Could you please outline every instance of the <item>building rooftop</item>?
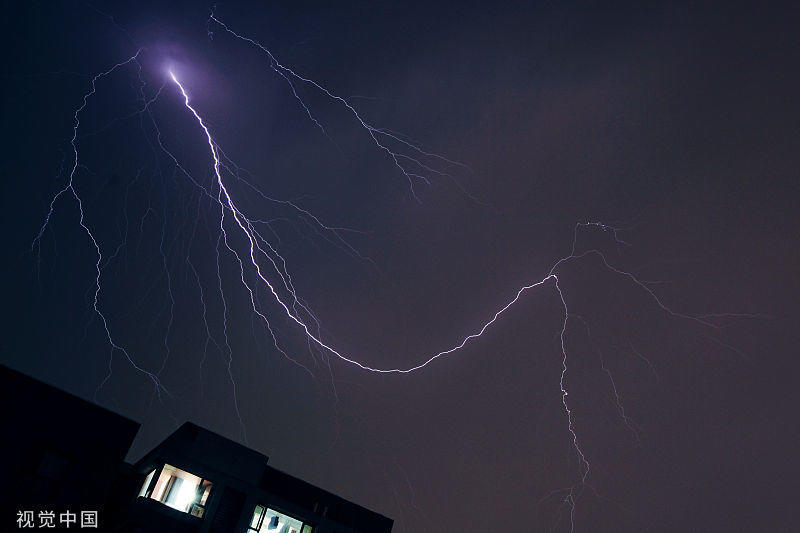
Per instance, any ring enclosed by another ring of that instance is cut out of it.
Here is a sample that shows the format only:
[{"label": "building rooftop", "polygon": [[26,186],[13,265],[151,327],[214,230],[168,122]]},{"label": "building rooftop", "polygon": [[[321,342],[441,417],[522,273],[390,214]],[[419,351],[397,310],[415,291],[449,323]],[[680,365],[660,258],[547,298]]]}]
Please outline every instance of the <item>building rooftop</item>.
[{"label": "building rooftop", "polygon": [[282,512],[316,528],[328,523],[332,531],[375,532],[390,532],[393,524],[392,520],[282,471],[268,465],[268,457],[229,439],[187,421],[178,429],[136,463],[136,470],[144,476],[160,465],[167,465],[190,473],[205,480],[224,485],[228,491],[235,491],[251,501],[251,510],[256,505]]},{"label": "building rooftop", "polygon": [[[8,408],[3,410],[3,430],[8,437],[0,440],[0,450],[7,462],[8,479],[0,490],[0,497],[6,506],[16,506],[18,511],[30,509],[61,511],[97,510],[101,528],[124,532],[157,531],[211,533],[390,533],[394,522],[388,518],[270,466],[266,455],[190,422],[185,423],[133,465],[124,460],[140,427],[137,422],[6,367],[0,364],[0,398]],[[16,529],[10,523],[2,529]]]}]

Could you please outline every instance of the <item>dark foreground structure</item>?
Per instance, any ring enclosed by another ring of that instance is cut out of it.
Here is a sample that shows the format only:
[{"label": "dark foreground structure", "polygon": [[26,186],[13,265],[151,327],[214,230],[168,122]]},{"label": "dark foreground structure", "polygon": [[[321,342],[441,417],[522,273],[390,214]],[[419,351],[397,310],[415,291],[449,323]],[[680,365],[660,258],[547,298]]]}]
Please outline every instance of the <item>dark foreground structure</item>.
[{"label": "dark foreground structure", "polygon": [[269,466],[267,456],[188,422],[132,466],[124,461],[140,424],[0,365],[0,397],[3,407],[1,451],[6,472],[0,488],[3,516],[0,528],[4,531],[37,529],[87,529],[124,532],[249,533],[390,533],[394,521]]}]

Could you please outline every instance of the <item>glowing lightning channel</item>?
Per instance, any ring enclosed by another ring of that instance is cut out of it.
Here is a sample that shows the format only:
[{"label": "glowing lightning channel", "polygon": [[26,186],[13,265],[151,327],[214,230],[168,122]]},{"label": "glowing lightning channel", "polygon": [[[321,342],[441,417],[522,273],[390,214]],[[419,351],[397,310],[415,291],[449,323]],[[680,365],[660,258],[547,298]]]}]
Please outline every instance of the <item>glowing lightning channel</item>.
[{"label": "glowing lightning channel", "polygon": [[[557,269],[565,263],[592,255],[599,256],[604,266],[611,271],[628,278],[647,292],[661,309],[672,316],[694,321],[709,327],[718,327],[702,318],[673,311],[660,300],[653,290],[631,273],[612,266],[601,251],[593,249],[577,253],[577,233],[579,228],[594,226],[613,233],[616,239],[616,228],[597,222],[578,223],[575,227],[571,253],[555,262],[545,277],[535,282],[520,288],[512,299],[503,306],[477,331],[466,336],[457,344],[430,356],[421,363],[405,368],[375,368],[343,354],[328,344],[312,332],[308,324],[290,309],[264,274],[256,256],[258,251],[264,252],[259,246],[257,233],[254,229],[254,222],[245,216],[235,203],[224,182],[221,170],[223,166],[218,146],[201,116],[191,104],[188,94],[174,73],[170,70],[169,75],[180,91],[186,108],[191,112],[204,132],[214,163],[214,170],[221,197],[224,197],[223,214],[226,210],[230,212],[238,227],[249,242],[249,258],[258,278],[269,290],[276,302],[283,310],[286,316],[303,330],[307,338],[319,347],[343,361],[354,365],[364,370],[379,373],[411,373],[423,368],[437,359],[460,350],[470,341],[482,335],[502,314],[516,303],[524,293],[552,281],[561,299],[565,311],[562,335],[565,333],[569,311],[563,294],[558,284]],[[242,282],[250,294],[254,312],[267,323],[267,319],[255,304],[254,290],[245,280],[242,271]],[[227,242],[227,233],[221,224],[223,236]],[[562,342],[562,350],[566,361],[566,348]],[[241,267],[241,257],[231,249],[239,261]],[[566,404],[566,393],[564,399]]]},{"label": "glowing lightning channel", "polygon": [[[170,71],[170,77],[180,90],[185,106],[193,115],[205,134],[207,143],[212,156],[222,212],[220,227],[226,245],[236,258],[240,266],[242,283],[249,294],[254,313],[260,317],[269,326],[267,318],[257,307],[254,289],[245,279],[242,257],[230,247],[224,225],[225,211],[230,212],[238,227],[249,242],[249,266],[253,267],[259,280],[268,288],[275,301],[283,309],[285,316],[301,328],[309,341],[343,361],[370,372],[407,374],[420,370],[436,360],[459,350],[472,340],[478,338],[528,291],[546,284],[551,281],[564,309],[563,320],[559,335],[562,360],[562,369],[559,382],[562,404],[567,416],[567,427],[571,437],[573,446],[582,466],[581,478],[579,483],[567,489],[568,493],[563,502],[570,507],[570,530],[574,528],[574,516],[576,503],[584,488],[589,487],[587,481],[590,471],[590,464],[580,444],[574,425],[573,413],[568,402],[569,393],[565,383],[568,370],[568,353],[566,345],[566,335],[570,313],[567,301],[559,283],[557,271],[564,264],[593,255],[598,256],[606,269],[628,279],[646,291],[662,311],[674,317],[693,321],[708,327],[719,327],[702,316],[693,316],[677,312],[665,305],[648,285],[631,273],[612,266],[600,250],[592,249],[577,253],[578,230],[585,227],[595,227],[611,233],[616,243],[620,244],[616,228],[597,222],[584,222],[575,225],[570,254],[557,260],[542,279],[520,288],[511,300],[494,313],[490,319],[477,331],[466,336],[458,343],[429,357],[421,363],[407,368],[375,368],[343,354],[322,340],[318,334],[313,333],[306,322],[300,318],[294,305],[290,309],[264,274],[257,258],[257,251],[268,256],[259,246],[259,235],[254,228],[253,221],[247,218],[236,205],[227,188],[222,177],[220,151],[203,119],[191,103],[187,92],[174,73]],[[619,410],[624,419],[628,420],[622,409],[613,379],[609,373]],[[280,270],[274,260],[269,260],[280,275]],[[290,291],[297,301],[294,291]]]},{"label": "glowing lightning channel", "polygon": [[[191,112],[204,132],[214,163],[214,170],[221,197],[224,197],[223,209],[230,212],[236,224],[248,241],[250,262],[260,280],[269,290],[276,302],[283,310],[286,316],[303,330],[307,338],[319,347],[345,362],[355,365],[364,370],[379,373],[410,373],[421,369],[437,359],[460,350],[471,340],[481,336],[504,312],[515,304],[524,292],[543,285],[552,279],[565,305],[565,318],[568,314],[565,301],[557,284],[557,277],[554,270],[568,259],[582,257],[573,255],[561,259],[543,279],[519,289],[516,295],[492,316],[477,332],[467,335],[457,345],[432,355],[422,363],[406,368],[397,368],[381,369],[370,366],[343,354],[325,342],[317,335],[312,332],[308,324],[297,315],[284,301],[262,271],[261,266],[257,259],[258,240],[251,220],[246,217],[234,202],[223,180],[221,170],[222,165],[218,147],[201,116],[191,104],[188,94],[174,73],[170,71],[169,75],[180,91],[186,108]],[[266,322],[267,319],[255,304],[254,289],[241,276],[246,289],[250,294],[254,312]],[[227,242],[227,233],[221,224],[222,234]],[[240,262],[242,258],[231,249]]]}]

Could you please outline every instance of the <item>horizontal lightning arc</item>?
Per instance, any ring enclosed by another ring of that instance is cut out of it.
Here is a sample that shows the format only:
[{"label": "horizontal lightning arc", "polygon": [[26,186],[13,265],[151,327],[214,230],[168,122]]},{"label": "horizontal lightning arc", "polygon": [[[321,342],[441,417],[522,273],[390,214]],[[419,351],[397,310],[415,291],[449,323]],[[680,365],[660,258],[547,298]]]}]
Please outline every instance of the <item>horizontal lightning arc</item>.
[{"label": "horizontal lightning arc", "polygon": [[[191,112],[204,132],[214,163],[214,171],[221,195],[224,196],[224,208],[230,211],[237,225],[249,242],[249,259],[258,277],[266,286],[287,317],[301,328],[308,339],[321,348],[343,361],[367,371],[378,373],[410,373],[421,369],[440,358],[458,351],[470,341],[481,336],[500,316],[517,302],[525,292],[543,285],[552,280],[563,304],[565,313],[564,329],[569,314],[564,296],[558,284],[557,269],[566,262],[594,254],[600,256],[604,266],[613,272],[630,279],[645,290],[655,301],[661,309],[672,316],[695,321],[703,325],[714,327],[714,325],[702,318],[675,312],[664,304],[649,287],[629,272],[618,269],[610,265],[600,250],[593,249],[577,254],[574,239],[571,253],[555,262],[545,277],[538,281],[519,288],[514,297],[493,314],[476,332],[468,334],[457,344],[428,357],[424,362],[407,368],[375,368],[343,354],[313,333],[307,323],[294,312],[284,301],[263,273],[260,265],[256,258],[256,249],[260,250],[252,221],[248,219],[236,205],[226,187],[222,177],[219,150],[208,128],[197,110],[192,106],[187,92],[174,73],[170,70],[169,75],[180,91],[186,108]],[[598,222],[577,223],[575,231],[582,226],[598,226],[605,230],[615,230]],[[266,317],[256,307],[254,298],[251,298],[254,312],[267,322]],[[253,295],[252,288],[245,282],[246,289]]]}]

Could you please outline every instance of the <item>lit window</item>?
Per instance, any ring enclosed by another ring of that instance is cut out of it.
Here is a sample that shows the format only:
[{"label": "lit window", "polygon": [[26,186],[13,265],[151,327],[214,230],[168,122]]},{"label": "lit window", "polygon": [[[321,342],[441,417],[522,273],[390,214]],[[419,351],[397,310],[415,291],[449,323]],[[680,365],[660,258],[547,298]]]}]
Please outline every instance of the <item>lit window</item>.
[{"label": "lit window", "polygon": [[312,533],[312,526],[299,520],[260,505],[256,505],[248,532],[267,533]]},{"label": "lit window", "polygon": [[[164,465],[149,497],[177,510],[199,517],[203,517],[208,498],[212,487],[212,483],[188,472],[169,465]],[[156,470],[149,473],[139,494],[143,497],[148,497],[147,492]]]},{"label": "lit window", "polygon": [[149,472],[143,484],[139,493],[139,497],[147,497],[147,492],[153,477],[157,469],[154,469]]}]

